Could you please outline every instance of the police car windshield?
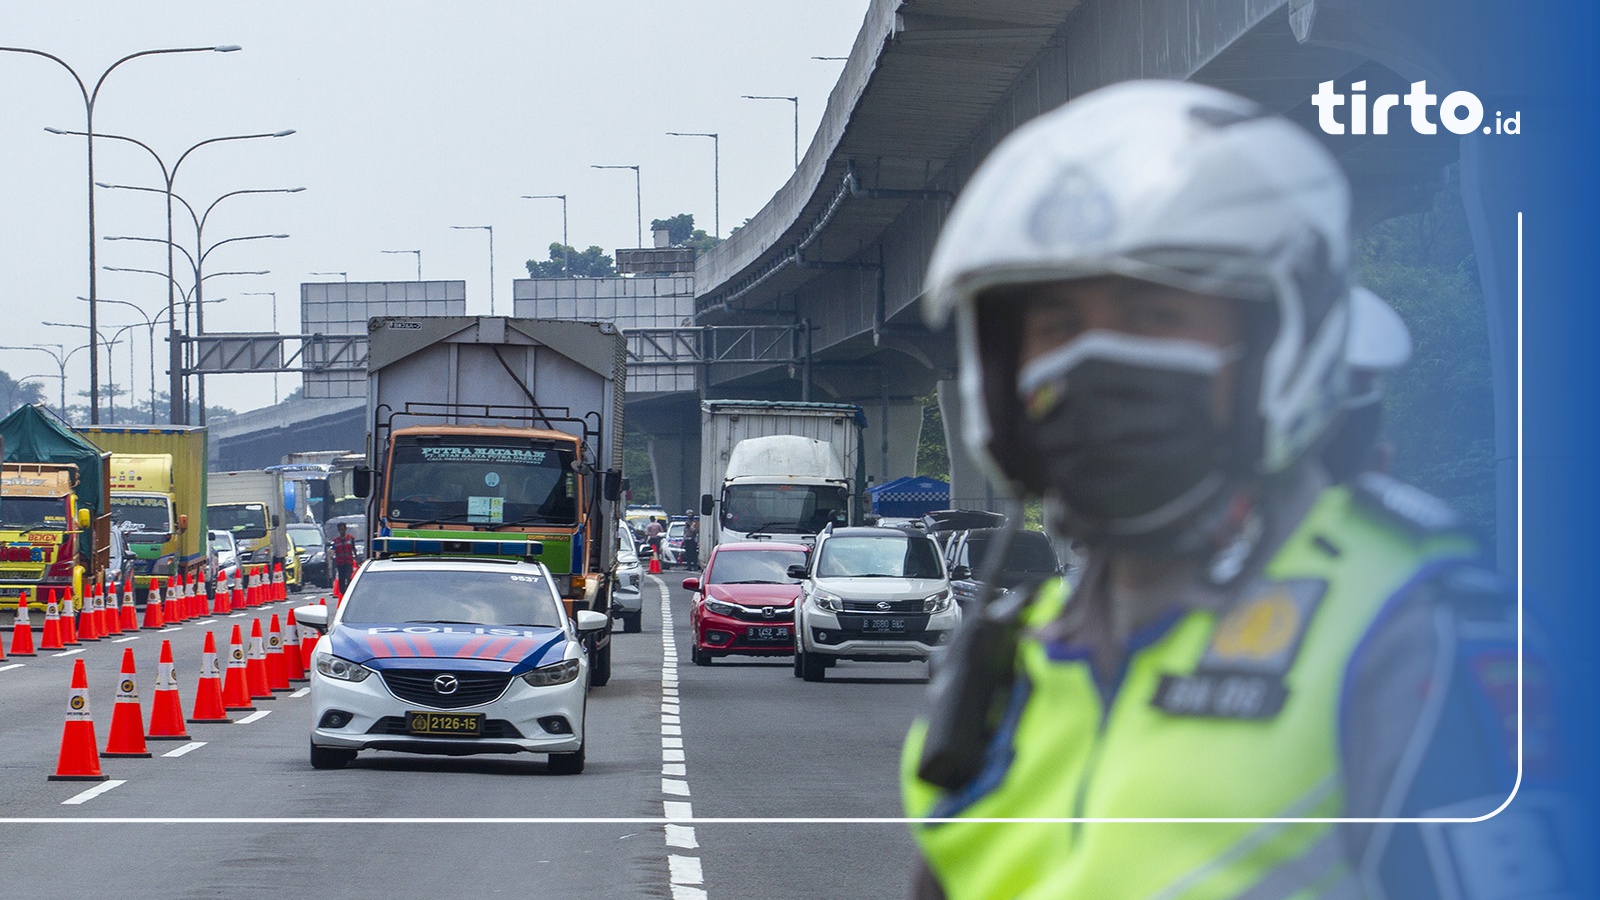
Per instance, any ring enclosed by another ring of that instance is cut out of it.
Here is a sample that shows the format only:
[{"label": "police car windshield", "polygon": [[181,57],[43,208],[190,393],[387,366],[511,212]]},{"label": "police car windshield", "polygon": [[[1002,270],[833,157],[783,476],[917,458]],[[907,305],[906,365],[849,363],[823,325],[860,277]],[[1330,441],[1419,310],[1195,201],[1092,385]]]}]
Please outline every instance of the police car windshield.
[{"label": "police car windshield", "polygon": [[479,571],[408,568],[401,570],[370,570],[362,573],[344,599],[341,624],[351,625],[449,622],[495,626],[508,625],[559,627],[564,619],[549,582],[541,575],[506,569]]}]

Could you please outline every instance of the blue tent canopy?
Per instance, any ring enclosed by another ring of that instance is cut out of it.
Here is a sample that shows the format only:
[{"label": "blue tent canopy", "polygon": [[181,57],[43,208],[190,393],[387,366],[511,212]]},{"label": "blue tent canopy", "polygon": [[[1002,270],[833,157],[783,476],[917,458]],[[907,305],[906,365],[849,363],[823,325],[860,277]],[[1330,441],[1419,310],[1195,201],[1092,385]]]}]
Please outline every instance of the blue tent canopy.
[{"label": "blue tent canopy", "polygon": [[872,511],[880,516],[899,518],[916,518],[933,511],[947,508],[949,504],[949,486],[947,482],[925,476],[907,476],[869,488]]}]

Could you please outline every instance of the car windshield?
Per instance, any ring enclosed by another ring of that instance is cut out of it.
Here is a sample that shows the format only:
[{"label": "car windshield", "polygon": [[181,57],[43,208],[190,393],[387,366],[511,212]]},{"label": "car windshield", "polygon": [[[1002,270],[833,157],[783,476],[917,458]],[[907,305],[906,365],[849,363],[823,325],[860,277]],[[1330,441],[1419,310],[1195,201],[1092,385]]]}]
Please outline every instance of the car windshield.
[{"label": "car windshield", "polygon": [[50,529],[61,530],[67,528],[67,508],[64,500],[56,498],[20,497],[6,497],[0,503],[0,529],[9,530]]},{"label": "car windshield", "polygon": [[941,578],[943,574],[935,547],[929,539],[890,533],[879,536],[848,535],[833,537],[822,542],[816,575],[821,578],[844,577],[872,577]]},{"label": "car windshield", "polygon": [[209,526],[221,530],[228,530],[237,537],[250,539],[266,536],[268,527],[268,514],[265,506],[259,503],[208,505],[207,516]]},{"label": "car windshield", "polygon": [[[1018,532],[1013,538],[1004,569],[1007,573],[1051,574],[1058,570],[1058,562],[1046,536],[1038,532]],[[993,546],[997,538],[996,534],[970,535],[964,547],[964,559],[959,563],[972,568],[974,575],[981,575],[989,549]]]},{"label": "car windshield", "polygon": [[288,539],[298,548],[310,548],[315,549],[322,544],[320,531],[315,527],[294,526],[287,529]]},{"label": "car windshield", "polygon": [[211,537],[211,546],[214,550],[231,552],[235,551],[235,545],[230,534],[224,534],[220,535],[214,534]]},{"label": "car windshield", "polygon": [[716,552],[706,576],[706,583],[713,584],[767,583],[786,584],[795,582],[786,574],[790,565],[805,565],[806,553],[798,550],[762,549],[746,550],[720,550]]},{"label": "car windshield", "polygon": [[450,623],[492,626],[528,626],[559,627],[564,617],[546,577],[523,568],[497,566],[480,570],[456,570],[413,568],[366,571],[357,578],[343,602],[342,624],[353,625],[411,623]]},{"label": "car windshield", "polygon": [[171,532],[170,508],[166,497],[131,496],[112,494],[110,502],[114,523],[131,523],[130,531],[163,534]]}]

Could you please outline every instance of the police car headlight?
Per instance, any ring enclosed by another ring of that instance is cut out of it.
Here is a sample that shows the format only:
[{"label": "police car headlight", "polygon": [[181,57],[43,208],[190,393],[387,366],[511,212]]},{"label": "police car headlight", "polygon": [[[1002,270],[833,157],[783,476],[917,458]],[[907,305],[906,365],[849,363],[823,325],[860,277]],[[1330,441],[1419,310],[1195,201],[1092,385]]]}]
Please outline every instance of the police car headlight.
[{"label": "police car headlight", "polygon": [[725,616],[736,616],[738,612],[738,608],[731,604],[724,602],[712,600],[707,600],[704,606],[710,611]]},{"label": "police car headlight", "polygon": [[923,612],[936,613],[945,611],[950,607],[952,596],[948,589],[923,599]]},{"label": "police car headlight", "polygon": [[336,656],[329,655],[317,657],[315,664],[317,671],[323,675],[334,679],[357,683],[365,680],[373,671],[361,665]]},{"label": "police car headlight", "polygon": [[567,659],[555,664],[538,668],[526,673],[521,676],[525,682],[534,687],[541,687],[558,685],[568,683],[576,679],[579,672],[579,661],[575,659]]},{"label": "police car headlight", "polygon": [[819,607],[823,609],[837,612],[844,609],[842,598],[826,592],[818,591],[813,596],[814,600]]}]

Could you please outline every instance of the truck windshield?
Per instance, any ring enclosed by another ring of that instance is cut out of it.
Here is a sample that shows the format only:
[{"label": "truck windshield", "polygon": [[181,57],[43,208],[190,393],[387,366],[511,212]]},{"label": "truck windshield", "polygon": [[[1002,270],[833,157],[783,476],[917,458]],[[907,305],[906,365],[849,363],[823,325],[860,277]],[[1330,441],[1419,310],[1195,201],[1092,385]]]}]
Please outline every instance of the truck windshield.
[{"label": "truck windshield", "polygon": [[229,531],[237,538],[253,539],[266,536],[268,527],[268,514],[264,504],[226,504],[207,507],[207,516],[209,527]]},{"label": "truck windshield", "polygon": [[67,514],[65,500],[57,498],[18,497],[4,497],[0,502],[0,530],[20,530],[41,529],[64,530],[67,525]]},{"label": "truck windshield", "polygon": [[841,486],[769,484],[765,485],[731,485],[726,489],[723,500],[722,521],[723,528],[746,534],[758,532],[777,533],[816,534],[829,524],[844,525],[847,513],[846,492]]},{"label": "truck windshield", "polygon": [[114,524],[131,523],[130,531],[161,534],[166,534],[172,531],[172,521],[169,501],[163,497],[120,496],[113,492],[110,502]]},{"label": "truck windshield", "polygon": [[576,477],[570,468],[575,450],[551,441],[495,436],[451,435],[436,438],[408,436],[396,439],[392,452],[386,513],[391,520],[402,522],[468,523],[486,525],[543,524],[575,524],[578,507]]}]

